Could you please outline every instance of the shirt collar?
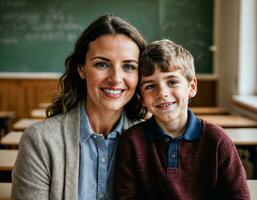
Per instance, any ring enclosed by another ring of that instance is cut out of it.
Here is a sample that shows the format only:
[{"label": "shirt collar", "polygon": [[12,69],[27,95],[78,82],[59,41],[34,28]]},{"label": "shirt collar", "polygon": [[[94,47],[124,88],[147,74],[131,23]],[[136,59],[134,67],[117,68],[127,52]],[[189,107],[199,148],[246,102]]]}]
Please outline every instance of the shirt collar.
[{"label": "shirt collar", "polygon": [[[181,138],[185,140],[191,141],[195,141],[199,140],[201,132],[201,127],[200,120],[194,115],[192,111],[188,110],[188,118],[185,130],[182,135]],[[147,129],[146,127],[147,132],[147,136],[149,140],[154,140],[159,139],[165,137],[167,137],[167,135],[160,127],[156,122],[156,121],[153,115],[149,120],[146,121]]]},{"label": "shirt collar", "polygon": [[[82,102],[80,108],[80,138],[83,140],[87,140],[91,135],[95,134],[89,122],[88,116],[85,110],[84,102]],[[125,111],[123,111],[121,116],[118,122],[113,130],[108,134],[107,138],[117,138],[118,134],[120,135],[123,131],[124,124],[125,120]]]}]

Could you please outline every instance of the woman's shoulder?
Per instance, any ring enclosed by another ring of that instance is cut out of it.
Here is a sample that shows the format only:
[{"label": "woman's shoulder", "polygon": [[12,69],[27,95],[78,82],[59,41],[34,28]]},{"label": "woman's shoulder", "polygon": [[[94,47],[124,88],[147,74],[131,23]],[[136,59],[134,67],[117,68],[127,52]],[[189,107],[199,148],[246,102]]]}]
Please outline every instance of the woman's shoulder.
[{"label": "woman's shoulder", "polygon": [[25,130],[24,135],[28,137],[34,137],[49,138],[54,137],[56,140],[59,136],[60,138],[61,133],[68,131],[70,129],[74,130],[77,129],[79,122],[79,114],[76,110],[72,110],[68,112],[63,114],[59,114],[55,116],[46,119],[35,123],[33,124]]}]

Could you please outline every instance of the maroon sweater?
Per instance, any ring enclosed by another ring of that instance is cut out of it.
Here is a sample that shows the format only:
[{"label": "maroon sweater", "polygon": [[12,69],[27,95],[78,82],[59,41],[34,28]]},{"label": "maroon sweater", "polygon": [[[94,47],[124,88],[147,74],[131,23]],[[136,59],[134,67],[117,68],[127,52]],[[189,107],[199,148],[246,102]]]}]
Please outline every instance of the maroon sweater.
[{"label": "maroon sweater", "polygon": [[221,128],[199,119],[189,110],[189,117],[186,129],[182,136],[174,139],[164,133],[156,123],[154,117],[129,129],[120,136],[118,148],[117,167],[114,186],[115,184],[114,193],[115,199],[120,200],[128,199],[161,200],[169,199],[174,200],[205,200],[210,199],[225,200],[248,200],[250,199],[245,172],[234,145]]}]

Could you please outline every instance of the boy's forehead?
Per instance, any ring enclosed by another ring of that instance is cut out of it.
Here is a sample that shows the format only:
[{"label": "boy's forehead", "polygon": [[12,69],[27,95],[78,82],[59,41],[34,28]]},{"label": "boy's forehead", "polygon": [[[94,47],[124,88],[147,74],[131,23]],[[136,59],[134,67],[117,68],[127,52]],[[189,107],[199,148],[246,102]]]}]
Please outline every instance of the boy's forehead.
[{"label": "boy's forehead", "polygon": [[161,68],[156,68],[153,74],[148,76],[146,76],[142,75],[141,79],[141,83],[146,81],[146,80],[159,79],[165,79],[173,77],[182,77],[184,78],[183,74],[180,69],[176,69],[172,68],[168,70],[170,71],[165,71],[165,72],[160,69]]},{"label": "boy's forehead", "polygon": [[[158,65],[154,65],[156,66],[154,67],[152,72],[154,72],[148,76],[150,76],[154,75],[156,73],[165,73],[172,72],[181,71],[181,69],[177,67],[173,66],[175,65],[171,65],[163,67],[162,67]],[[147,77],[147,76],[142,75],[142,76]]]}]

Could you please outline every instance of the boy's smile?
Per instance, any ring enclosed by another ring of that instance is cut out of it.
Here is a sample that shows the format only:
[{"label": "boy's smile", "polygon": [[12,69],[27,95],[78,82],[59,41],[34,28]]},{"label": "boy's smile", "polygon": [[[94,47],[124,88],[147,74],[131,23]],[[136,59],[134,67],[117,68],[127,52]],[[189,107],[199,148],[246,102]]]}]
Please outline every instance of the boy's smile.
[{"label": "boy's smile", "polygon": [[150,76],[142,76],[141,83],[141,93],[143,100],[144,105],[147,107],[148,111],[154,115],[157,122],[166,132],[170,133],[175,130],[182,131],[187,121],[187,115],[188,103],[189,99],[195,96],[197,90],[196,85],[196,79],[189,81],[183,76],[180,70],[171,71],[167,72],[161,72],[157,67],[154,74]]}]

